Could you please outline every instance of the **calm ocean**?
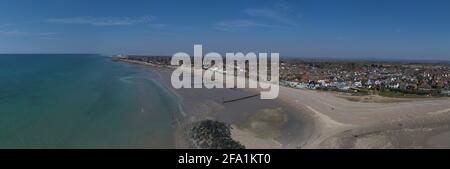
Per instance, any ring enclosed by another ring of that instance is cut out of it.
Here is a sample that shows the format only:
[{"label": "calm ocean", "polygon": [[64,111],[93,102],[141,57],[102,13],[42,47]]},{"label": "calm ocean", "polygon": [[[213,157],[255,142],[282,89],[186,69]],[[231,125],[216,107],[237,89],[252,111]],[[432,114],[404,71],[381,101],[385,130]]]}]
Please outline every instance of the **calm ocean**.
[{"label": "calm ocean", "polygon": [[145,67],[112,61],[106,57],[98,55],[0,55],[0,148],[174,148],[172,114],[177,112],[176,97],[158,83],[158,77],[157,73]]}]

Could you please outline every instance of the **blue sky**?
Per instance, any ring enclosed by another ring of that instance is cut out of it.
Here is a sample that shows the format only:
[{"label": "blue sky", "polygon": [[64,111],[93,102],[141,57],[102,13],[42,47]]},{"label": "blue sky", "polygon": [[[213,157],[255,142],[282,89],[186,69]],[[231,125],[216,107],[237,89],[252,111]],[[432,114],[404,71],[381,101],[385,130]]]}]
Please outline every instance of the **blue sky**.
[{"label": "blue sky", "polygon": [[226,52],[278,52],[283,56],[299,57],[372,58],[423,59],[439,59],[450,60],[450,1],[445,0],[285,0],[166,0],[54,0],[0,0],[0,53],[70,53],[139,54],[171,55],[177,52],[192,52],[194,43],[203,44],[205,51]]}]

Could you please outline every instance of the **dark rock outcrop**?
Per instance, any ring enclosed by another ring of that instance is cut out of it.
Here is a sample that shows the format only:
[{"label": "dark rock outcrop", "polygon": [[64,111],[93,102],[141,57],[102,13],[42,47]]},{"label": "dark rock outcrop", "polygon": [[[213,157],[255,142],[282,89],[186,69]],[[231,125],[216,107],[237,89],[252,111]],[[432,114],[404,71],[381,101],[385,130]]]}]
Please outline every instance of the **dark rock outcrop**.
[{"label": "dark rock outcrop", "polygon": [[207,120],[199,122],[195,123],[190,130],[189,135],[190,139],[197,148],[206,149],[243,149],[246,147],[231,138],[231,126],[221,122],[211,120]]}]

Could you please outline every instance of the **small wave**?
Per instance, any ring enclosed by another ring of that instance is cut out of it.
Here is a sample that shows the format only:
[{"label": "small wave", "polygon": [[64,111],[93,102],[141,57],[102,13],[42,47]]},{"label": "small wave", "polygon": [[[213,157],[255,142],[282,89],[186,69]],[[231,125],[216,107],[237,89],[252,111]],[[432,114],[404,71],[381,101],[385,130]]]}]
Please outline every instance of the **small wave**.
[{"label": "small wave", "polygon": [[124,77],[120,78],[120,81],[127,84],[143,84],[146,83],[142,81],[149,80],[144,78],[132,76],[127,76],[129,77]]}]

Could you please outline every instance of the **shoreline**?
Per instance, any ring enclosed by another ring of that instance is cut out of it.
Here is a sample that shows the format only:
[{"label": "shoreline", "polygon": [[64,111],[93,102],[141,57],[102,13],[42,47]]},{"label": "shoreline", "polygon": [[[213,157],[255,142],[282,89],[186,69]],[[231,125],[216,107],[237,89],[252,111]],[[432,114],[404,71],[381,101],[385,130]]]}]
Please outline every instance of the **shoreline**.
[{"label": "shoreline", "polygon": [[[366,100],[365,96],[351,96],[355,97],[362,97],[356,99],[343,97],[335,93],[296,89],[280,86],[280,97],[274,100],[263,100],[251,97],[231,103],[223,103],[222,101],[251,96],[258,92],[256,89],[184,89],[174,90],[170,84],[170,68],[157,65],[142,63],[138,61],[133,61],[129,63],[146,65],[159,72],[165,86],[178,97],[180,111],[185,113],[182,126],[177,127],[176,134],[177,148],[194,148],[188,146],[187,141],[183,141],[184,125],[202,120],[209,119],[222,121],[232,125],[233,138],[252,149],[267,148],[419,148],[450,147],[450,141],[445,142],[450,132],[448,125],[450,121],[450,98],[417,99],[413,98],[405,99],[398,99],[379,96]],[[411,142],[411,137],[419,141]]]},{"label": "shoreline", "polygon": [[187,114],[183,106],[183,97],[171,87],[170,82],[170,78],[168,78],[168,71],[170,71],[170,68],[157,65],[145,62],[131,60],[125,59],[118,59],[113,61],[124,62],[122,63],[131,64],[143,66],[152,70],[158,74],[159,82],[165,89],[176,97],[176,103],[178,107],[178,111],[176,115],[174,113],[172,122],[174,127],[174,131],[173,135],[175,148],[180,149],[184,149],[195,148],[189,142],[187,134],[188,123],[186,122]]},{"label": "shoreline", "polygon": [[[260,100],[259,97],[254,97],[258,91],[254,91],[242,89],[208,89],[204,88],[200,89],[173,89],[170,80],[172,68],[135,61],[124,61],[127,63],[137,64],[147,66],[160,74],[162,84],[175,95],[177,96],[178,102],[182,116],[181,125],[177,126],[175,135],[177,148],[194,148],[186,140],[186,133],[185,129],[189,128],[189,124],[204,120],[216,120],[232,125],[232,138],[244,144],[248,149],[275,148],[299,148],[304,144],[311,134],[312,125],[310,118],[305,118],[304,115],[299,116],[297,109],[277,100]],[[282,119],[280,121],[269,121],[273,117]],[[261,131],[257,128],[262,128],[270,132]],[[223,100],[234,100],[231,102],[227,102]]]}]

